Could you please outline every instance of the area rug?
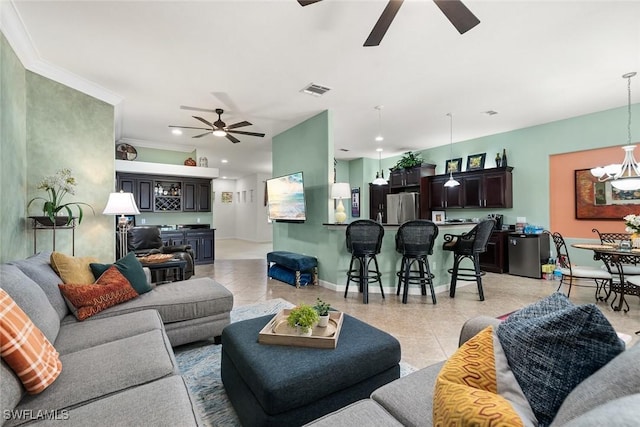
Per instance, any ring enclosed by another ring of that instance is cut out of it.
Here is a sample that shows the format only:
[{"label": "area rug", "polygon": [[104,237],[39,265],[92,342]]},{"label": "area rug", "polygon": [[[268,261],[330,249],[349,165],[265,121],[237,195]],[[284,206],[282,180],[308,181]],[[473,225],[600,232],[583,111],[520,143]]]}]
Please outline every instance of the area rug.
[{"label": "area rug", "polygon": [[[192,344],[178,347],[174,349],[179,369],[184,378],[195,402],[196,407],[205,426],[214,426],[235,427],[241,425],[224,389],[220,375],[221,350],[223,346],[213,344],[213,342],[199,342]],[[234,308],[231,313],[231,322],[234,322],[276,313],[285,308],[293,307],[293,304],[283,299],[278,298],[259,303]],[[412,366],[400,361],[401,376],[404,376],[416,370]]]}]

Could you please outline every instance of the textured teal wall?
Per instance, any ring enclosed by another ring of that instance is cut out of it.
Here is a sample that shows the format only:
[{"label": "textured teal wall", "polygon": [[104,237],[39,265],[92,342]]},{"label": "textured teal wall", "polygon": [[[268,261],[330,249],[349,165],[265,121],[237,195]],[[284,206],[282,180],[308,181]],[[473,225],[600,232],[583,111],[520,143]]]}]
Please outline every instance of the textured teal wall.
[{"label": "textured teal wall", "polygon": [[189,152],[181,152],[170,150],[140,147],[135,147],[138,154],[136,160],[153,163],[159,163],[168,164],[183,165],[185,160],[190,157],[197,161],[197,155],[196,150]]},{"label": "textured teal wall", "polygon": [[325,111],[272,138],[273,140],[273,177],[299,171],[303,171],[305,188],[307,219],[304,223],[273,223],[273,250],[284,250],[316,256],[319,260],[319,274],[321,279],[328,280],[335,283],[335,267],[330,277],[325,275],[332,272],[330,266],[335,266],[337,254],[328,246],[329,234],[322,224],[328,222],[330,213],[332,219],[333,203],[329,198],[329,186],[333,179],[333,155],[334,149],[331,114],[329,111]]},{"label": "textured teal wall", "polygon": [[[26,72],[27,124],[27,200],[45,194],[36,188],[40,180],[45,176],[54,174],[60,168],[70,168],[78,184],[75,195],[68,195],[65,201],[81,201],[92,205],[96,212],[95,216],[85,209],[85,220],[76,228],[75,255],[92,256],[105,261],[112,260],[114,256],[114,217],[101,215],[110,192],[114,189],[115,172],[114,163],[114,110],[112,106],[68,87],[31,72]],[[71,254],[71,231],[59,230],[56,235],[56,250]],[[38,231],[38,251],[52,249],[52,239],[49,231]],[[41,208],[34,203],[29,210],[30,215],[41,215]],[[3,158],[3,167],[7,160]]]},{"label": "textured teal wall", "polygon": [[4,36],[0,32],[0,201],[0,228],[0,262],[26,257],[30,253],[28,247],[29,235],[25,226],[26,222],[26,191],[27,183],[26,174],[27,170],[26,163],[27,158],[26,141],[26,71],[14,53]]}]

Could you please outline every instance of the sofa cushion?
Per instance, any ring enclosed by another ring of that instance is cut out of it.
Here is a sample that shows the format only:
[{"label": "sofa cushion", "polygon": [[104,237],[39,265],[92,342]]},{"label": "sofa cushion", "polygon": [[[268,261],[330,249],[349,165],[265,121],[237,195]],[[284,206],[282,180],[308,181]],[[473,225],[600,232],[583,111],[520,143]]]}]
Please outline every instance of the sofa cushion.
[{"label": "sofa cushion", "polygon": [[80,320],[84,320],[110,307],[137,297],[138,295],[129,282],[115,266],[111,266],[100,276],[94,284],[60,284],[59,287],[67,300],[70,302],[73,313]]},{"label": "sofa cushion", "polygon": [[81,257],[69,256],[59,252],[51,252],[50,261],[51,266],[60,277],[64,283],[81,284],[92,284],[95,280],[95,279],[89,265],[99,261],[93,257]]},{"label": "sofa cushion", "polygon": [[433,404],[433,425],[492,425],[529,426],[538,425],[535,417],[515,379],[508,368],[508,364],[502,354],[499,341],[494,338],[493,327],[489,326],[461,346],[445,363],[436,380]]},{"label": "sofa cushion", "polygon": [[153,310],[143,310],[135,312],[128,313],[117,316],[96,319],[92,317],[86,321],[80,322],[72,315],[63,321],[60,331],[54,345],[60,354],[66,354],[124,338],[130,337],[154,330],[163,328],[162,322],[157,311]]},{"label": "sofa cushion", "polygon": [[[35,412],[44,408],[51,409],[68,409],[101,397],[160,379],[178,373],[176,363],[166,335],[162,330],[154,330],[142,334],[110,342],[60,356],[64,369],[55,383],[50,386],[47,392],[36,395],[25,395],[15,410],[31,410]],[[8,425],[12,425],[14,420],[9,420]]]},{"label": "sofa cushion", "polygon": [[523,308],[511,315],[497,327],[497,334],[515,376],[541,425],[548,425],[552,421],[565,398],[578,384],[595,372],[624,350],[624,345],[609,322],[594,304],[575,306],[567,297],[560,293],[554,293],[548,297]]},{"label": "sofa cushion", "polygon": [[0,354],[4,360],[18,376],[29,395],[40,393],[55,381],[62,369],[58,353],[53,346],[40,330],[35,327],[33,323],[7,293],[0,287]]},{"label": "sofa cushion", "polygon": [[58,287],[61,282],[61,278],[56,273],[50,265],[50,252],[41,252],[23,260],[13,261],[9,263],[16,266],[28,277],[42,288],[54,309],[57,313],[60,320],[64,318],[69,312],[67,305]]},{"label": "sofa cushion", "polygon": [[74,408],[68,411],[68,418],[63,421],[52,421],[51,425],[61,425],[65,427],[85,427],[89,425],[132,426],[177,426],[184,427],[201,425],[198,414],[194,410],[194,404],[182,377],[178,375],[174,375],[103,397]]},{"label": "sofa cushion", "polygon": [[135,252],[129,252],[128,254],[113,264],[107,264],[91,263],[90,267],[96,279],[102,275],[109,267],[113,265],[117,267],[120,271],[129,281],[138,294],[142,294],[150,291],[152,287],[148,281],[147,276],[139,260],[135,256]]},{"label": "sofa cushion", "polygon": [[54,342],[59,331],[60,325],[60,320],[56,311],[54,310],[42,288],[29,278],[15,265],[0,264],[0,283],[2,287],[25,313],[38,329],[41,330],[50,342]]},{"label": "sofa cushion", "polygon": [[333,427],[338,426],[343,427],[347,427],[351,426],[355,427],[372,426],[383,427],[390,426],[388,427],[404,426],[373,400],[366,399],[356,402],[311,422],[304,426],[325,427]]},{"label": "sofa cushion", "polygon": [[153,291],[144,294],[130,301],[109,308],[98,314],[97,317],[106,317],[146,309],[157,309],[162,319],[165,324],[201,318],[230,312],[233,305],[233,294],[223,286],[208,277],[185,281],[174,282],[157,286]]},{"label": "sofa cushion", "polygon": [[634,427],[638,425],[639,420],[640,394],[634,394],[610,401],[603,405],[594,407],[580,416],[563,425],[567,427],[600,427],[604,426],[629,427]]},{"label": "sofa cushion", "polygon": [[[553,421],[552,426],[563,425],[574,419],[579,420],[583,414],[594,408],[628,395],[640,395],[640,345],[636,345],[623,352],[603,367],[580,383],[564,400]],[[636,405],[636,419],[638,416],[637,409],[640,405]]]}]

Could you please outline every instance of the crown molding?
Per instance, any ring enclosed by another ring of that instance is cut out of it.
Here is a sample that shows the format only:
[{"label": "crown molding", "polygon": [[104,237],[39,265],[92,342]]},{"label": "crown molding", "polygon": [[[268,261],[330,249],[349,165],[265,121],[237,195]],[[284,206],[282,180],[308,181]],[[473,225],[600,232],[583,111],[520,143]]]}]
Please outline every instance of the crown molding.
[{"label": "crown molding", "polygon": [[[89,81],[65,69],[56,66],[43,59],[34,44],[15,5],[13,0],[0,0],[0,29],[23,65],[26,69],[112,105],[116,106],[122,102],[123,98],[115,93],[99,85]],[[120,120],[116,117],[116,123]]]}]

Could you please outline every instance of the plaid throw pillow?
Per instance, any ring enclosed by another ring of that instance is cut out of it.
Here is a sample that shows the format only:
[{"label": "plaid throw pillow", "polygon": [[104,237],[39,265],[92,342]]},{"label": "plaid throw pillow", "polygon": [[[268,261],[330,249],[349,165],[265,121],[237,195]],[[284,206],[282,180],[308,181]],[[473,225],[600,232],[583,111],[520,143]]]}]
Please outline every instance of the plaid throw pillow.
[{"label": "plaid throw pillow", "polygon": [[0,288],[0,355],[16,374],[29,394],[36,394],[41,392],[54,382],[62,370],[62,366],[58,353],[42,332],[38,329],[24,312],[4,290]]}]

